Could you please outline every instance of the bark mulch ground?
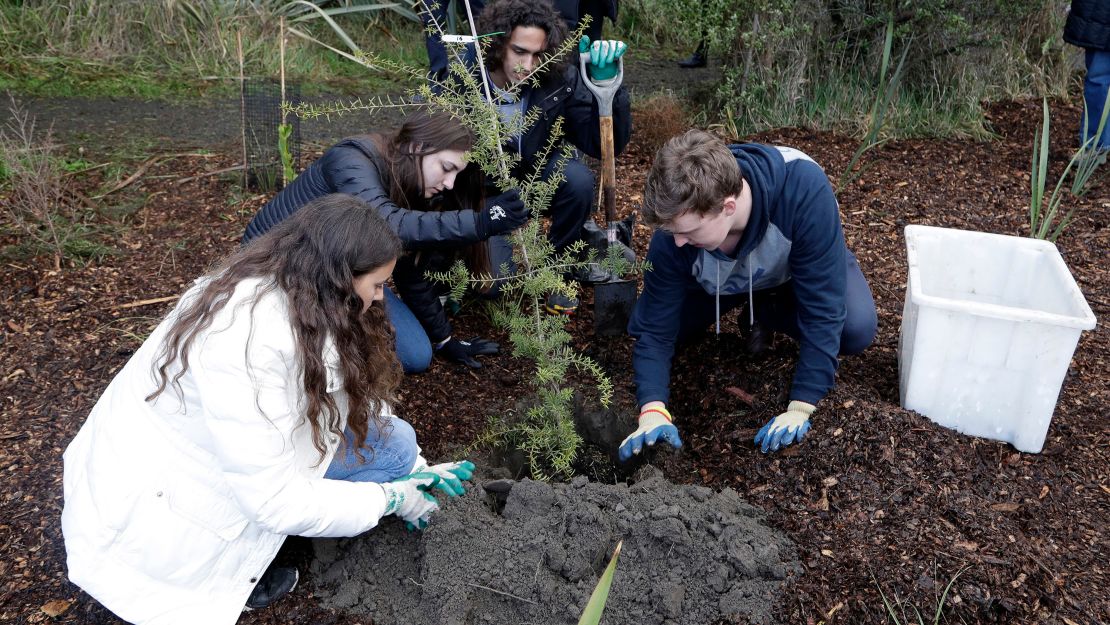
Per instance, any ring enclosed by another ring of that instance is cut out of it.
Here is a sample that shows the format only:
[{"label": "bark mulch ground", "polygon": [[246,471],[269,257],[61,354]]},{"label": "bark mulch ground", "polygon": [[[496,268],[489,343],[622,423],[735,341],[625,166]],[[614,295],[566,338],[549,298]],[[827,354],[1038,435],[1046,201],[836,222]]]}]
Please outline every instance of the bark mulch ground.
[{"label": "bark mulch ground", "polygon": [[[947,623],[1110,623],[1110,541],[1107,537],[1110,443],[1104,412],[1110,392],[1105,326],[1083,334],[1041,454],[1020,453],[1007,444],[959,435],[899,407],[896,352],[906,276],[903,226],[925,224],[1019,235],[1026,233],[1030,145],[1040,113],[1039,101],[995,105],[989,115],[998,139],[989,142],[923,140],[892,142],[867,154],[865,173],[839,193],[846,236],[871,284],[879,310],[880,328],[876,343],[861,355],[843,359],[837,388],[820,406],[805,443],[765,456],[750,443],[757,428],[783,409],[796,355],[792,341],[780,338],[769,353],[750,358],[734,315],[719,337],[709,337],[680,353],[674,366],[672,407],[686,444],[680,454],[657,453],[651,460],[676,482],[734,487],[796,541],[806,570],[777,601],[779,623],[879,623],[885,620],[880,592],[906,599],[931,619],[937,599],[952,578],[963,571],[947,596]],[[138,183],[108,198],[115,216],[101,218],[116,252],[96,262],[51,272],[49,260],[4,256],[0,291],[0,622],[117,623],[107,611],[66,581],[60,528],[62,452],[107,384],[171,303],[145,301],[174,296],[235,245],[248,218],[266,197],[229,197],[231,182],[216,175],[179,183],[177,179],[230,165],[233,157],[185,157],[157,164]],[[445,455],[474,440],[492,414],[528,392],[529,363],[504,355],[490,358],[477,373],[437,361],[429,373],[405,379],[403,414],[415,424],[429,456]],[[1101,181],[1081,203],[1074,224],[1057,243],[1098,318],[1110,315],[1110,289],[1105,272],[1110,236],[1110,186]],[[587,292],[585,310],[569,324],[577,347],[601,361],[616,383],[615,411],[631,420],[633,409],[629,339],[594,339]],[[802,148],[837,178],[857,145],[852,139],[801,130],[782,130],[751,138]],[[321,609],[312,596],[312,578],[273,608],[245,615],[243,623],[357,623],[359,619]],[[619,160],[619,206],[625,215],[636,205],[650,158],[648,150],[635,146]],[[1053,172],[1058,175],[1073,146],[1079,109],[1063,104],[1054,107]],[[461,331],[506,340],[477,306],[467,306],[455,319]],[[642,256],[650,233],[640,226],[635,247]],[[0,244],[13,243],[12,232],[0,229]],[[95,172],[79,184],[97,185]]]}]

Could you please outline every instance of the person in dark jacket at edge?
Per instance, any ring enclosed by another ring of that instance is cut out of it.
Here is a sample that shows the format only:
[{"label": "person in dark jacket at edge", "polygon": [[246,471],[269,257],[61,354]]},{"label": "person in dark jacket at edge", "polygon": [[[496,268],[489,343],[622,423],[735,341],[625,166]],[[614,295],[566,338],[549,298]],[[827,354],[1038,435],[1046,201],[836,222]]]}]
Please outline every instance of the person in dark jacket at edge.
[{"label": "person in dark jacket at edge", "polygon": [[530,215],[516,188],[482,202],[484,186],[479,168],[466,166],[465,152],[474,146],[473,132],[446,114],[432,114],[422,111],[411,114],[394,133],[348,137],[330,148],[258,212],[246,228],[243,243],[250,242],[315,198],[337,192],[359,197],[381,213],[400,238],[405,251],[393,271],[393,282],[401,299],[387,288],[385,295],[386,311],[396,331],[397,352],[405,373],[420,373],[429,367],[434,353],[476,369],[481,367],[475,356],[498,353],[498,343],[478,338],[467,341],[455,336],[440,299],[441,288],[424,277],[428,271],[445,271],[459,254],[466,259],[472,274],[495,274],[489,261],[488,239],[501,237],[524,224]]},{"label": "person in dark jacket at edge", "polygon": [[[448,62],[448,53],[441,36],[448,31],[448,12],[452,9],[450,0],[421,0],[416,6],[424,26],[426,48],[429,60],[429,74],[433,80],[442,81],[447,78]],[[556,9],[563,17],[570,31],[576,31],[584,16],[590,16],[590,23],[585,32],[592,42],[601,38],[604,16],[615,24],[618,13],[618,0],[555,0],[554,5]],[[470,8],[475,18],[479,17],[485,5],[485,0],[470,0]],[[456,12],[466,18],[466,10],[462,0],[454,0]]]},{"label": "person in dark jacket at edge", "polygon": [[704,131],[691,130],[668,141],[657,153],[646,183],[642,212],[645,223],[656,227],[646,257],[653,270],[644,273],[644,286],[628,326],[634,339],[633,364],[640,413],[637,429],[620,444],[619,457],[624,460],[661,440],[677,448],[683,443],[666,404],[669,398],[670,366],[676,345],[714,323],[719,334],[721,314],[746,303],[748,308],[741,321],[752,325],[749,350],[765,350],[773,330],[786,333],[799,341],[799,355],[786,410],[766,423],[754,437],[763,452],[773,451],[804,438],[817,403],[832,389],[839,355],[860,353],[873,341],[877,328],[877,315],[870,289],[853,254],[846,248],[837,201],[824,171],[809,157],[796,149],[755,144],[728,145]]},{"label": "person in dark jacket at edge", "polygon": [[[1110,2],[1103,0],[1072,0],[1071,8],[1066,21],[1063,37],[1066,42],[1085,49],[1086,74],[1084,84],[1084,98],[1086,106],[1085,134],[1081,120],[1080,139],[1081,144],[1093,137],[1097,130],[1110,88]],[[1098,150],[1110,150],[1110,124],[1109,122],[1095,144]]]},{"label": "person in dark jacket at edge", "polygon": [[[478,21],[480,33],[502,33],[488,38],[489,42],[483,53],[491,92],[504,121],[537,113],[536,122],[505,144],[504,150],[520,157],[512,172],[519,180],[536,170],[538,157],[550,141],[557,119],[562,118],[564,139],[583,152],[599,159],[601,154],[598,104],[582,81],[590,80],[603,85],[616,79],[618,60],[628,47],[622,42],[609,40],[590,42],[585,36],[579,43],[579,51],[589,50],[588,77],[579,76],[578,57],[575,52],[546,66],[540,76],[533,73],[549,55],[563,45],[568,33],[564,20],[548,0],[494,0],[486,5]],[[564,179],[552,198],[547,214],[551,219],[547,237],[558,253],[582,238],[582,229],[592,210],[595,192],[594,175],[577,155],[565,161]],[[613,104],[614,150],[618,155],[629,142],[631,131],[630,97],[623,85],[617,92]],[[552,314],[569,314],[575,311],[578,301],[555,291],[546,298],[545,309]],[[511,250],[496,243],[491,246],[492,265],[498,267],[511,260]],[[560,159],[552,157],[543,166],[543,179],[555,174]],[[476,68],[476,54],[471,45],[465,63]]]}]

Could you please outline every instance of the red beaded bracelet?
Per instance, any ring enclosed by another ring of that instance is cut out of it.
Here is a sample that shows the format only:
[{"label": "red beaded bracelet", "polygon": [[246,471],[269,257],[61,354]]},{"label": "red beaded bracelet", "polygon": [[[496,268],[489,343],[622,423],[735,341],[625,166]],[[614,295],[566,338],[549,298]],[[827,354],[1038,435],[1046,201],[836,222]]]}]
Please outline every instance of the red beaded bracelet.
[{"label": "red beaded bracelet", "polygon": [[668,422],[673,422],[673,418],[667,410],[665,409],[653,407],[644,410],[640,412],[640,417],[642,417],[646,414],[652,412],[656,412],[662,415],[666,418]]}]

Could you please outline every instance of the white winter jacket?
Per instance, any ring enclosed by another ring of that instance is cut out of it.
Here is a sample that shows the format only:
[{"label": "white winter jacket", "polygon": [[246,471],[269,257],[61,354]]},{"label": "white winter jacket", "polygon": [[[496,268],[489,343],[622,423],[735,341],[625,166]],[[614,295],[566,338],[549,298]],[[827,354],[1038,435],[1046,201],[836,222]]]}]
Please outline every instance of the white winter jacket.
[{"label": "white winter jacket", "polygon": [[[151,365],[181,304],[159,326],[113,380],[64,454],[64,505],[62,523],[70,579],[120,617],[139,624],[230,624],[236,621],[249,594],[287,536],[354,536],[377,525],[387,504],[380,485],[322,479],[340,440],[330,435],[323,460],[311,442],[311,427],[302,421],[303,388],[284,296],[280,290],[257,298],[258,279],[241,283],[228,303],[189,351],[189,368],[180,381],[184,402],[171,386],[151,403],[143,399],[157,387]],[[328,389],[345,415],[347,406],[333,346],[324,353],[328,368]],[[187,293],[183,301],[199,293],[199,284]]]}]

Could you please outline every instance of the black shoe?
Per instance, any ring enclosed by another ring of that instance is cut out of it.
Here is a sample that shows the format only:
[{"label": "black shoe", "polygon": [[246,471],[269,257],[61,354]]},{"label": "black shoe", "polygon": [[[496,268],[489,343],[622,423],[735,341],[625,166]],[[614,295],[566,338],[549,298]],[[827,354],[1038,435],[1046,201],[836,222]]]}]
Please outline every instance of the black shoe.
[{"label": "black shoe", "polygon": [[544,308],[547,313],[553,315],[573,315],[577,310],[580,301],[576,298],[568,297],[560,292],[556,291],[549,294],[546,298]]},{"label": "black shoe", "polygon": [[299,578],[298,569],[291,567],[270,567],[263,575],[249,596],[245,606],[245,610],[265,608],[293,590],[297,585]]},{"label": "black shoe", "polygon": [[763,353],[771,346],[773,339],[773,331],[766,326],[756,321],[750,328],[746,343],[746,348],[749,354],[756,355]]},{"label": "black shoe", "polygon": [[701,42],[689,58],[678,62],[679,67],[684,68],[699,68],[707,66],[707,57],[704,42]]}]

